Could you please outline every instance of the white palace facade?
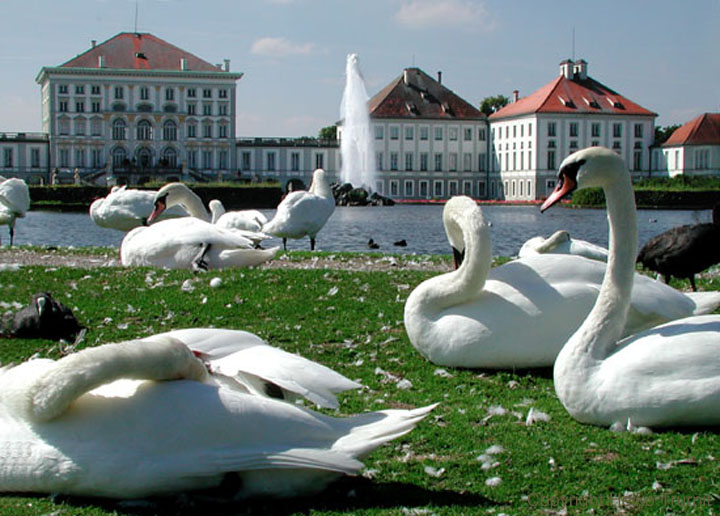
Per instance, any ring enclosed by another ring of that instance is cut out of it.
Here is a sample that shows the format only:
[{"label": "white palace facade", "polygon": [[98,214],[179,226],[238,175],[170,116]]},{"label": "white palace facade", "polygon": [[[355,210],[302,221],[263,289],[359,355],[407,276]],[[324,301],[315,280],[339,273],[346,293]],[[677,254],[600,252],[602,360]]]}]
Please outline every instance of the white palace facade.
[{"label": "white palace facade", "polygon": [[[56,67],[42,67],[36,79],[41,88],[43,133],[0,133],[0,176],[20,176],[31,182],[143,183],[150,180],[229,181],[299,180],[308,185],[314,168],[325,168],[332,180],[338,180],[341,163],[338,140],[307,138],[238,138],[236,127],[236,84],[244,74],[231,72],[229,60],[215,65],[148,33],[120,33]],[[590,77],[586,60],[560,62],[560,74],[547,84],[524,98],[515,91],[511,102],[488,117],[443,84],[441,73],[433,78],[417,67],[407,68],[368,101],[377,176],[376,192],[398,200],[444,199],[460,193],[474,198],[525,201],[544,198],[555,186],[556,169],[564,157],[578,149],[599,144],[616,150],[626,161],[634,176],[671,176],[691,169],[711,173],[719,168],[718,114],[706,114],[683,128],[663,146],[654,146],[655,114]],[[337,138],[343,137],[341,120],[337,125]]]}]

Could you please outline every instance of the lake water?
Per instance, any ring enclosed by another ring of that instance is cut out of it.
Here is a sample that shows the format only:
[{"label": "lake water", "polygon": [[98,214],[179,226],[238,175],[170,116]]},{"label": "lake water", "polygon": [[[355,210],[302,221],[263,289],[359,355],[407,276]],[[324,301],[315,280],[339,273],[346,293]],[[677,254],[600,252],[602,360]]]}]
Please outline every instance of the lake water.
[{"label": "lake water", "polygon": [[[443,206],[439,205],[397,205],[390,207],[338,207],[318,236],[316,249],[326,251],[368,251],[367,242],[371,237],[379,246],[378,252],[430,254],[449,254],[450,249],[445,236],[441,218]],[[607,247],[607,223],[605,210],[553,208],[541,215],[538,206],[504,206],[481,206],[486,219],[492,223],[493,256],[514,256],[526,239],[539,235],[547,236],[559,229],[566,229],[575,237]],[[87,213],[69,213],[45,211],[30,211],[25,218],[16,220],[15,243],[19,245],[28,244],[48,246],[119,246],[125,233],[118,231],[99,227],[93,223]],[[655,235],[675,226],[711,221],[711,211],[661,210],[638,210],[639,241],[641,245]],[[309,239],[288,240],[288,249],[309,250]],[[0,227],[3,245],[8,243],[7,227]],[[395,247],[393,243],[405,239],[408,247]],[[282,244],[278,238],[267,242],[267,247]],[[261,210],[270,219],[275,210]]]}]

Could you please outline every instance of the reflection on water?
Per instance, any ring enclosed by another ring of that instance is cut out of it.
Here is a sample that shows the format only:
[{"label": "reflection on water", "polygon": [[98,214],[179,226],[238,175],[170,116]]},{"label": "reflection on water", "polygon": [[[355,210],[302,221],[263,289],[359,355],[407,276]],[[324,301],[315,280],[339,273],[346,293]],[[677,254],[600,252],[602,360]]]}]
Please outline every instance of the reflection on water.
[{"label": "reflection on water", "polygon": [[[372,238],[380,247],[378,251],[392,253],[449,254],[450,250],[444,232],[441,216],[443,207],[439,205],[397,205],[392,207],[338,207],[317,238],[317,249],[325,251],[366,251],[368,239]],[[546,236],[559,229],[567,229],[571,235],[607,247],[607,223],[605,210],[555,208],[541,214],[537,206],[491,206],[482,206],[485,217],[492,225],[493,255],[508,256],[515,255],[524,241],[536,235]],[[45,211],[31,211],[22,219],[17,220],[15,230],[15,242],[20,245],[27,244],[50,246],[119,246],[125,233],[96,226],[87,213],[65,213]],[[675,226],[711,221],[711,211],[661,210],[638,210],[638,221],[640,246],[655,235]],[[288,240],[288,249],[309,250],[309,242],[306,238],[302,240]],[[0,227],[3,243],[9,242],[5,227]],[[408,247],[396,247],[392,243],[405,239]],[[281,245],[280,239],[271,239],[266,246]],[[261,210],[270,219],[275,210]]]}]

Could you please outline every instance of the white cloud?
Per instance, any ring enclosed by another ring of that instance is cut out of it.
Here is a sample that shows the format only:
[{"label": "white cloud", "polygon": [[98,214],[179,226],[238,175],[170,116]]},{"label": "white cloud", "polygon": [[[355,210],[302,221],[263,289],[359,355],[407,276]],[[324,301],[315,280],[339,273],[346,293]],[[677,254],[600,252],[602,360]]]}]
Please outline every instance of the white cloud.
[{"label": "white cloud", "polygon": [[251,54],[273,57],[282,57],[294,55],[307,55],[313,52],[315,45],[311,43],[305,43],[301,44],[293,42],[284,38],[268,37],[257,39],[252,45],[251,50]]},{"label": "white cloud", "polygon": [[446,28],[463,26],[487,29],[493,28],[494,23],[491,18],[489,12],[482,1],[476,0],[403,0],[399,10],[395,17],[401,24],[413,28],[424,28],[433,27]]}]

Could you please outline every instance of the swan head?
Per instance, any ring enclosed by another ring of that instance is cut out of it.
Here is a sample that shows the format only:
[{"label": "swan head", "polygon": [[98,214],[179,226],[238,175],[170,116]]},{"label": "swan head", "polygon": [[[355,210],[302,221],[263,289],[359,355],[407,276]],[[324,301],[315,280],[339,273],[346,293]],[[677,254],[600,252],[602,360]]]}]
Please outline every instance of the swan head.
[{"label": "swan head", "polygon": [[183,204],[190,190],[187,186],[182,183],[174,182],[176,183],[168,183],[158,190],[153,201],[153,210],[147,220],[148,225],[156,219],[168,208],[174,205]]},{"label": "swan head", "polygon": [[466,246],[465,237],[463,233],[463,227],[470,231],[478,233],[486,226],[482,213],[476,202],[466,196],[454,196],[445,205],[443,212],[443,223],[448,241],[453,251],[453,255],[455,268],[459,268],[465,258]]},{"label": "swan head", "polygon": [[565,158],[559,167],[557,187],[541,206],[541,212],[559,202],[562,198],[576,190],[591,187],[605,187],[616,179],[621,174],[628,174],[623,160],[617,153],[608,148],[595,146],[578,151]]}]

